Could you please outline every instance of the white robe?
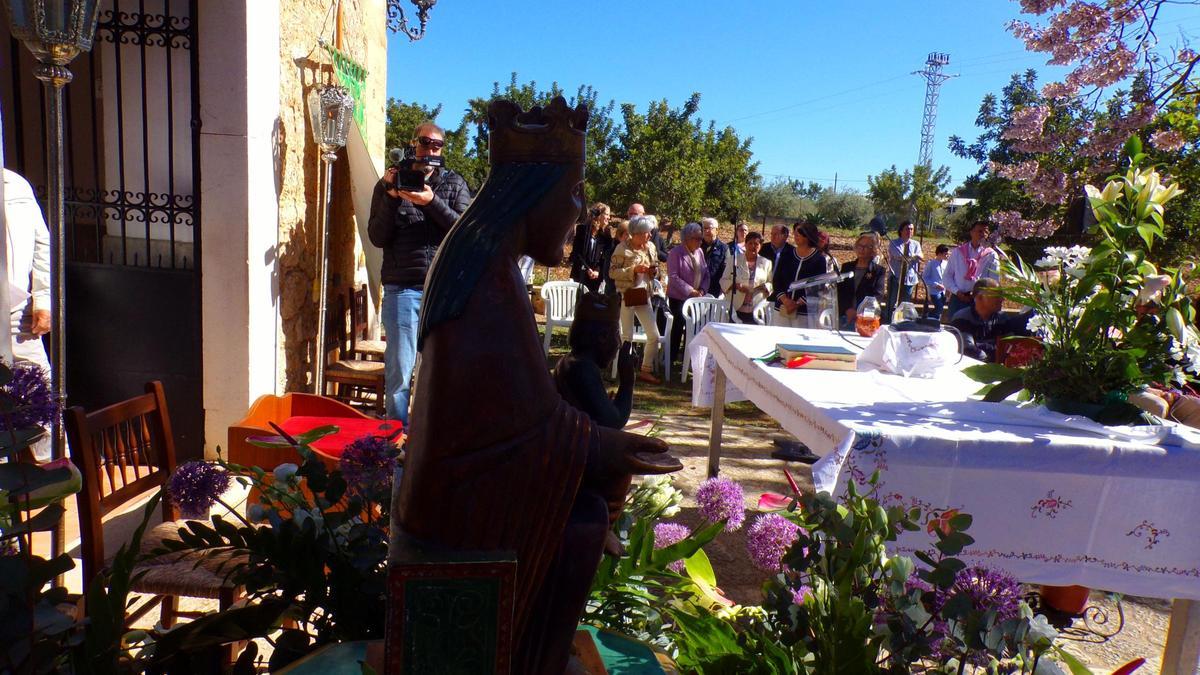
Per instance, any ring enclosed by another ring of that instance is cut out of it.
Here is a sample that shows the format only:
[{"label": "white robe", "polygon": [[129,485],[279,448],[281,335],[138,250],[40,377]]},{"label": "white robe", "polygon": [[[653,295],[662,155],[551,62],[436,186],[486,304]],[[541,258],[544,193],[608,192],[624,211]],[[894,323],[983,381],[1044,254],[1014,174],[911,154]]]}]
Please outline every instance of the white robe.
[{"label": "white robe", "polygon": [[30,333],[33,310],[50,310],[50,240],[48,230],[30,184],[17,173],[4,169],[4,238],[7,249],[7,274],[12,353],[16,361],[30,361],[49,370],[49,364],[41,338]]}]

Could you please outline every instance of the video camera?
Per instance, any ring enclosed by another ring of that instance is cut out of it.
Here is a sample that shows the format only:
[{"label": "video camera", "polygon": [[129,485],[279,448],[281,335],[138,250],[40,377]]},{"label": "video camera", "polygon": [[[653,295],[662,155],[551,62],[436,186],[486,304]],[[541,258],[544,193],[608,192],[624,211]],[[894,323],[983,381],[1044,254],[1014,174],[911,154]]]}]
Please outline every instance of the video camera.
[{"label": "video camera", "polygon": [[444,161],[442,157],[432,155],[417,159],[414,148],[410,146],[403,149],[395,148],[390,151],[391,167],[396,170],[395,179],[392,185],[392,189],[411,192],[422,192],[425,188],[426,174],[422,167],[444,167]]}]

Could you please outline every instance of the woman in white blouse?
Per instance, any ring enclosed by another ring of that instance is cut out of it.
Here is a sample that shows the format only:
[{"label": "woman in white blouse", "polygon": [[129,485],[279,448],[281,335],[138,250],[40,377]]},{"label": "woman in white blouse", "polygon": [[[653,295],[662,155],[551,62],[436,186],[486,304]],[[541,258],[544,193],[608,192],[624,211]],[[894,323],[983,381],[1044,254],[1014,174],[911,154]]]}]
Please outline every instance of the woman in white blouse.
[{"label": "woman in white blouse", "polygon": [[733,253],[734,263],[727,266],[721,285],[724,292],[728,295],[732,293],[733,308],[739,321],[748,324],[758,324],[753,315],[753,309],[757,302],[768,297],[771,292],[772,263],[767,257],[759,255],[762,244],[762,235],[757,232],[751,232],[746,235],[744,243],[745,252]]}]

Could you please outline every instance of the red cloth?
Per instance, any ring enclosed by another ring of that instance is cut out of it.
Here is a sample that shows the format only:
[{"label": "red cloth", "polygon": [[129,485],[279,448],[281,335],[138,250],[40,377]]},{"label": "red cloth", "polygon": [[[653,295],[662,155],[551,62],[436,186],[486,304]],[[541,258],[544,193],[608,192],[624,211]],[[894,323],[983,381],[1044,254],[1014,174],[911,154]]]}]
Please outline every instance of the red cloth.
[{"label": "red cloth", "polygon": [[295,416],[284,420],[280,426],[285,432],[294,437],[322,426],[332,425],[338,427],[337,433],[326,436],[312,444],[313,448],[330,457],[338,458],[346,446],[358,438],[369,435],[386,437],[391,436],[402,427],[402,423],[396,420],[381,420],[365,418],[340,417]]}]

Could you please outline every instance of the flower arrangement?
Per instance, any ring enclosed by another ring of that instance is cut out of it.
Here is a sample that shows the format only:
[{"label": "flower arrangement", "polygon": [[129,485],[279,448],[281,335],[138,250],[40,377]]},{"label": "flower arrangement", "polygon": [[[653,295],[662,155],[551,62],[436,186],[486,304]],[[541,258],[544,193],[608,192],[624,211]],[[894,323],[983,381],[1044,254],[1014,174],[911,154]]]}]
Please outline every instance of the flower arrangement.
[{"label": "flower arrangement", "polygon": [[[954,509],[925,516],[917,508],[884,507],[873,497],[878,475],[871,477],[865,493],[850,485],[839,500],[826,493],[802,495],[789,475],[792,495],[763,494],[758,501],[760,512],[746,526],[746,551],[752,564],[775,574],[765,585],[762,605],[738,605],[721,595],[703,546],[729,530],[728,520],[745,521],[741,486],[722,478],[708,480],[697,490],[694,507],[706,525],[697,532],[678,522],[656,519],[676,516],[681,496],[666,477],[646,479],[631,495],[626,512],[615,528],[626,548],[624,555],[604,559],[583,621],[635,636],[667,650],[684,672],[795,673],[961,673],[966,672],[1033,673],[1048,655],[1079,673],[1091,672],[1056,645],[1057,631],[1023,602],[1021,585],[1006,572],[965,564],[954,557],[974,541],[966,532],[973,518]],[[908,557],[887,555],[885,546],[904,531],[921,531],[923,522],[932,546],[915,554],[920,566]]]},{"label": "flower arrangement", "polygon": [[[242,554],[223,567],[230,580],[245,588],[247,603],[200,621],[190,622],[157,637],[156,651],[164,660],[156,664],[169,671],[176,663],[170,659],[186,659],[193,645],[209,646],[234,639],[228,636],[263,637],[274,634],[286,618],[295,624],[273,637],[275,648],[268,665],[273,671],[330,642],[383,637],[390,497],[393,481],[399,473],[401,453],[392,438],[365,436],[348,445],[332,471],[312,449],[311,444],[338,429],[324,426],[293,438],[279,430],[280,436],[249,439],[262,447],[292,447],[301,462],[282,464],[271,471],[224,462],[182,464],[168,482],[167,494],[188,515],[204,515],[234,480],[257,491],[259,502],[248,505],[244,519],[234,510],[211,516],[211,525],[191,520],[175,540],[167,540],[157,553],[198,552],[206,556],[228,553]],[[249,668],[257,652],[250,646],[238,661]]]},{"label": "flower arrangement", "polygon": [[1128,169],[1124,175],[1112,177],[1102,190],[1089,185],[1086,189],[1097,222],[1094,246],[1050,247],[1032,266],[1015,257],[1001,263],[1005,280],[1001,292],[1007,299],[1034,310],[1028,326],[1042,343],[1042,355],[1017,368],[991,364],[966,369],[969,375],[992,386],[987,389],[988,400],[999,400],[1025,389],[1028,398],[1063,412],[1083,412],[1104,423],[1129,423],[1141,412],[1126,403],[1127,397],[1151,385],[1179,387],[1200,377],[1200,337],[1194,327],[1196,311],[1187,295],[1187,274],[1196,267],[1190,263],[1176,269],[1160,269],[1147,259],[1154,246],[1164,240],[1164,205],[1182,192],[1178,186],[1165,181],[1154,167],[1145,166],[1140,142],[1135,136],[1127,143]]}]

